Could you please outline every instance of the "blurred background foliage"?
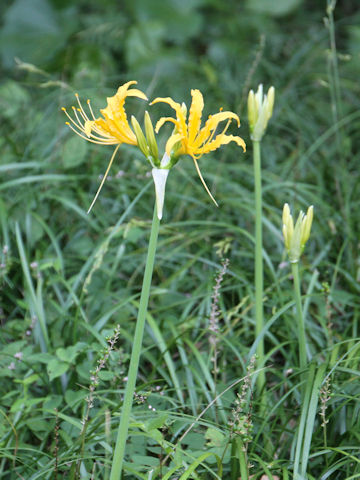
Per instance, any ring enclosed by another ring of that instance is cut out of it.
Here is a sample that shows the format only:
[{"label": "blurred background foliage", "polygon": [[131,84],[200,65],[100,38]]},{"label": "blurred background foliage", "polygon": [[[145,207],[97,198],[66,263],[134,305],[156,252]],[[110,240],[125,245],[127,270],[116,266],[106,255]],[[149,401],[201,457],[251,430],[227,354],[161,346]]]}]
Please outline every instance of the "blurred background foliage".
[{"label": "blurred background foliage", "polygon": [[[84,391],[77,385],[86,383],[103,339],[119,321],[126,339],[130,340],[141,281],[153,202],[150,167],[135,149],[123,147],[92,214],[85,215],[112,151],[88,144],[68,131],[61,107],[74,105],[76,91],[83,99],[91,98],[94,110],[105,106],[105,97],[113,95],[120,84],[134,79],[150,99],[164,95],[189,104],[191,88],[199,88],[204,94],[206,115],[223,107],[239,114],[243,123],[239,132],[249,146],[245,156],[233,144],[200,160],[200,166],[221,208],[215,209],[197,178],[191,161],[183,159],[169,176],[151,308],[171,352],[179,336],[202,337],[210,307],[213,277],[223,253],[230,257],[230,279],[225,281],[224,309],[234,344],[244,360],[252,341],[253,247],[253,183],[250,141],[247,128],[246,107],[247,92],[261,83],[276,87],[276,107],[264,142],[264,240],[266,257],[265,282],[267,288],[266,311],[269,315],[291,298],[289,278],[279,266],[284,258],[280,230],[282,205],[287,201],[297,210],[315,204],[314,230],[304,257],[304,282],[310,283],[314,271],[320,276],[315,289],[319,296],[310,309],[314,319],[324,323],[324,297],[334,307],[337,341],[357,335],[359,281],[360,277],[359,228],[360,195],[359,178],[360,119],[360,16],[358,0],[340,0],[334,11],[337,51],[331,48],[331,28],[326,0],[11,0],[0,2],[0,154],[1,317],[4,349],[0,362],[0,376],[4,378],[2,404],[16,416],[25,403],[28,408],[17,427],[24,443],[51,441],[53,425],[34,421],[32,407],[37,397],[42,420],[55,406],[81,419]],[[156,334],[148,330],[142,380],[165,377],[158,350],[155,354]],[[226,375],[241,376],[243,367],[230,351],[223,383],[231,381]],[[317,323],[311,331],[313,352],[327,347]],[[293,320],[291,315],[277,330],[278,342],[288,342]],[[71,449],[76,435],[65,420],[61,426],[64,443]],[[145,104],[129,98],[127,110],[142,120]],[[154,121],[170,111],[165,106],[148,107]],[[6,437],[0,446],[13,451],[6,421],[0,428]],[[9,369],[15,353],[23,351],[23,363],[17,361],[14,369]],[[181,366],[178,371],[185,390],[191,386]],[[111,388],[121,388],[123,373],[119,372]],[[210,401],[199,394],[198,402],[206,405]],[[23,380],[34,369],[38,377]],[[6,471],[5,462],[0,464],[0,474]],[[33,471],[47,463],[41,459]],[[284,351],[280,361],[287,365]],[[344,427],[334,427],[334,435]]]}]

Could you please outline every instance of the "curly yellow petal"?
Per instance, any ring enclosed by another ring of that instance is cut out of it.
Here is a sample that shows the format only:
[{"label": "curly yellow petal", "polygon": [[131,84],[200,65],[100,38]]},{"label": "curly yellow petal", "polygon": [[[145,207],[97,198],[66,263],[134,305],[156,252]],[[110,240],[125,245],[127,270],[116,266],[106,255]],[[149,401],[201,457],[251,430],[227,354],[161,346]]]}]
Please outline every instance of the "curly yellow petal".
[{"label": "curly yellow petal", "polygon": [[221,146],[223,145],[227,145],[229,143],[233,141],[238,145],[243,148],[243,151],[246,151],[246,145],[244,141],[241,137],[237,136],[221,134],[220,134],[215,137],[215,139],[207,143],[200,149],[201,153],[201,155],[217,149]]},{"label": "curly yellow petal", "polygon": [[169,121],[170,122],[175,123],[173,124],[177,125],[177,121],[174,118],[170,117],[161,117],[157,122],[155,128],[155,132],[158,133],[160,129],[165,123]]},{"label": "curly yellow petal", "polygon": [[201,122],[202,113],[204,106],[203,96],[199,90],[195,89],[196,90],[191,90],[192,99],[192,103],[190,109],[188,123],[188,140],[190,143],[193,142],[198,133],[199,133]]},{"label": "curly yellow petal", "polygon": [[169,97],[159,97],[152,101],[150,105],[152,105],[160,102],[169,104],[175,111],[176,113],[177,120],[176,124],[179,132],[180,133],[185,137],[187,136],[187,132],[186,115],[184,112],[184,110],[181,105]]},{"label": "curly yellow petal", "polygon": [[[167,142],[166,147],[166,152],[169,157],[171,157],[171,152],[175,144],[179,143],[183,138],[181,134],[178,133],[171,136],[170,137]],[[181,153],[180,151],[179,154]]]}]

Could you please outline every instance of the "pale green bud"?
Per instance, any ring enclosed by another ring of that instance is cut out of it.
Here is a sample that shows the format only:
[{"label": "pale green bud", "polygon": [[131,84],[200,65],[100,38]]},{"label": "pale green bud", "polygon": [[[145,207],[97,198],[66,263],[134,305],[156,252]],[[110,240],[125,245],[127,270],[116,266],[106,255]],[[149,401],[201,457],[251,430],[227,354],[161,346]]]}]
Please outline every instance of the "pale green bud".
[{"label": "pale green bud", "polygon": [[134,116],[131,116],[131,121],[135,135],[137,139],[138,145],[140,149],[145,156],[147,159],[149,155],[149,148],[146,139],[140,126],[137,120]]},{"label": "pale green bud", "polygon": [[275,90],[273,86],[269,88],[267,95],[264,95],[262,83],[260,84],[256,93],[254,93],[251,89],[248,96],[248,118],[251,136],[252,140],[256,141],[260,141],[266,130],[268,122],[272,115],[273,111],[275,96]]},{"label": "pale green bud", "polygon": [[146,136],[149,150],[152,157],[157,160],[158,158],[158,148],[155,135],[153,125],[149,114],[146,110],[144,118]]},{"label": "pale green bud", "polygon": [[303,226],[301,234],[301,242],[302,248],[304,248],[310,236],[310,234],[313,218],[313,206],[310,206],[303,220]]},{"label": "pale green bud", "polygon": [[146,138],[137,120],[134,116],[131,117],[131,121],[133,128],[135,134],[137,139],[138,145],[141,151],[150,163],[151,163],[152,167],[156,167],[160,166],[160,162],[158,158],[158,149],[154,132],[153,126],[148,112],[145,112],[144,120],[145,126]]},{"label": "pale green bud", "polygon": [[286,203],[283,208],[283,215],[282,217],[283,225],[282,229],[284,238],[284,244],[289,256],[290,263],[296,263],[298,262],[306,244],[310,236],[311,227],[313,218],[313,206],[309,207],[306,215],[301,210],[294,228],[294,224],[289,205]]},{"label": "pale green bud", "polygon": [[283,224],[283,228],[282,228],[284,239],[284,243],[287,250],[291,249],[290,248],[290,241],[292,237],[294,229],[293,221],[292,217],[290,213],[290,208],[288,204],[286,203],[283,208],[283,214],[282,218]]}]

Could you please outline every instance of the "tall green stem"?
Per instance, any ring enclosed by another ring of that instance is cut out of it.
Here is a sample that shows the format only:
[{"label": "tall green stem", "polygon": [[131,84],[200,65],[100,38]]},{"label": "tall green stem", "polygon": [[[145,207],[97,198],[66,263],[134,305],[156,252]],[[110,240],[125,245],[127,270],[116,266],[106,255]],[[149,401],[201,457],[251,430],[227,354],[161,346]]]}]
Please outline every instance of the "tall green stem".
[{"label": "tall green stem", "polygon": [[[253,141],[253,155],[254,171],[255,193],[255,329],[256,337],[258,337],[263,329],[264,324],[263,317],[263,270],[262,247],[262,202],[261,167],[261,160],[260,141]],[[264,342],[262,337],[258,344],[256,352],[258,357],[259,367],[262,368],[264,361]],[[261,370],[258,375],[257,380],[258,389],[261,393],[265,385],[265,374],[264,370]]]},{"label": "tall green stem", "polygon": [[305,370],[307,364],[306,347],[306,341],[304,320],[303,316],[301,298],[300,282],[299,275],[299,271],[298,262],[291,264],[292,268],[293,281],[294,285],[294,294],[296,306],[297,323],[298,327],[299,347],[299,364],[301,371]]},{"label": "tall green stem", "polygon": [[131,412],[141,351],[143,335],[150,291],[156,248],[160,222],[157,216],[156,206],[155,206],[149,243],[145,270],[144,275],[139,308],[134,338],[133,343],[127,382],[121,415],[116,442],[110,476],[110,480],[120,480],[121,476],[126,443],[128,435],[129,420]]}]

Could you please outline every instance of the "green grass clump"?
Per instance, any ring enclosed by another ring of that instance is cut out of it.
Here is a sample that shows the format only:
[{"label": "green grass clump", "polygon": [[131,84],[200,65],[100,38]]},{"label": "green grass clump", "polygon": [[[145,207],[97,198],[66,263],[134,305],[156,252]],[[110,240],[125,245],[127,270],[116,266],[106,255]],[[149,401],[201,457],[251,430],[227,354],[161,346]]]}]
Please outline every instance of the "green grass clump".
[{"label": "green grass clump", "polygon": [[[123,146],[91,214],[86,214],[111,154],[68,133],[60,107],[71,106],[74,91],[92,99],[93,109],[100,109],[120,84],[135,78],[148,97],[167,96],[189,103],[188,90],[198,87],[207,99],[205,115],[222,107],[240,114],[242,123],[239,133],[248,143],[246,156],[231,145],[198,160],[206,181],[221,208],[215,208],[197,178],[191,159],[182,159],[169,174],[163,220],[161,224],[151,293],[125,457],[124,479],[266,479],[350,480],[360,477],[359,450],[359,204],[360,90],[358,81],[359,17],[355,2],[282,1],[270,12],[266,1],[144,1],[118,2],[35,0],[15,0],[2,7],[0,107],[0,174],[0,321],[0,479],[109,479],[131,352],[155,196],[148,167],[136,150]],[[254,311],[254,180],[245,105],[248,91],[260,84],[276,86],[276,106],[262,143],[263,238],[265,395],[258,389]],[[285,201],[297,212],[314,204],[314,219],[311,234],[299,265],[302,307],[306,334],[307,367],[299,368],[298,328],[291,270],[283,247],[281,214]],[[163,127],[159,143],[162,150],[170,131]],[[152,106],[154,117],[163,115],[160,105]]]}]

